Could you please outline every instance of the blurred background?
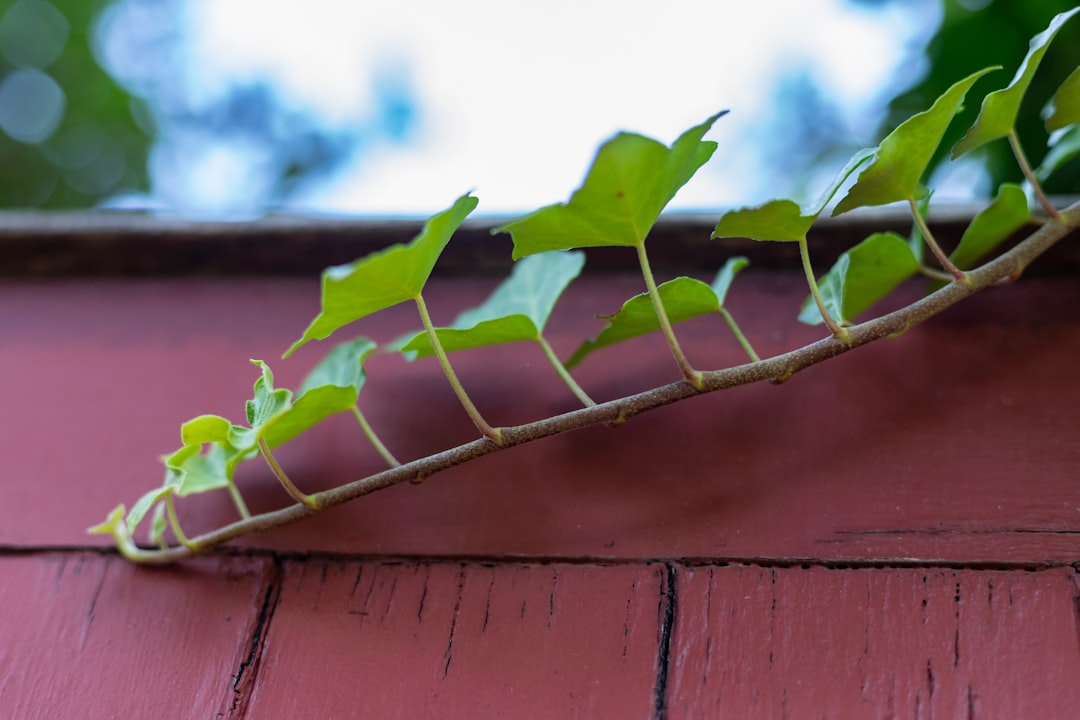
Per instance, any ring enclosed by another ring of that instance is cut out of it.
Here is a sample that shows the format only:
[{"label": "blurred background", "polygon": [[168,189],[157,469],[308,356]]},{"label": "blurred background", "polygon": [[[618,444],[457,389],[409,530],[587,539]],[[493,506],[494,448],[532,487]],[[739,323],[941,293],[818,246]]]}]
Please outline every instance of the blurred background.
[{"label": "blurred background", "polygon": [[[708,209],[816,193],[855,149],[876,144],[884,130],[925,107],[949,85],[979,67],[999,63],[1007,68],[975,87],[979,94],[1007,83],[1027,49],[1028,39],[1074,3],[1061,0],[793,0],[641,2],[606,0],[549,0],[541,5],[474,0],[374,3],[338,0],[0,0],[0,208],[132,208],[191,217],[246,218],[269,212],[394,216],[431,214],[470,189],[480,197],[480,212],[506,215],[565,199],[579,183],[598,144],[619,130],[636,131],[667,142],[720,109],[731,109],[708,136],[721,144],[713,160],[672,204],[677,209]],[[1038,102],[1021,115],[1023,143],[1036,164],[1045,152],[1046,137],[1037,111],[1080,59],[1080,22],[1067,24],[1044,61],[1030,95]],[[938,169],[936,201],[985,196],[997,181],[1019,178],[1004,142]],[[1051,191],[1076,193],[1080,175],[1075,162],[1048,185]],[[964,111],[973,121],[978,102]]]}]

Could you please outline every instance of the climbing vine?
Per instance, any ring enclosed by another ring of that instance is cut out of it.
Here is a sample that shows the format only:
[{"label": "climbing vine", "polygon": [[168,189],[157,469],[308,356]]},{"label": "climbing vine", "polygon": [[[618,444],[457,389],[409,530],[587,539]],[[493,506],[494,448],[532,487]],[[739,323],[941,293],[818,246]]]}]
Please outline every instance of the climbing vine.
[{"label": "climbing vine", "polygon": [[[681,134],[670,146],[638,134],[620,133],[601,146],[581,185],[566,202],[547,206],[493,230],[512,236],[514,270],[481,305],[461,313],[449,327],[434,326],[423,292],[441,253],[479,201],[469,193],[429,219],[415,239],[322,272],[321,310],[283,357],[310,342],[325,340],[347,326],[400,303],[413,303],[421,328],[382,347],[362,336],[334,345],[296,391],[277,387],[269,364],[253,359],[258,375],[241,424],[217,415],[201,415],[182,424],[179,449],[164,457],[165,482],[140,497],[129,510],[122,504],[90,532],[111,534],[122,554],[135,562],[168,563],[251,533],[286,524],[394,484],[417,480],[499,450],[597,424],[620,424],[643,412],[696,395],[765,380],[781,382],[805,368],[867,343],[894,337],[991,284],[1015,281],[1033,260],[1080,225],[1080,202],[1058,210],[1041,190],[1041,181],[1080,152],[1080,67],[1067,76],[1043,110],[1050,149],[1040,167],[1030,167],[1014,129],[1027,88],[1058,29],[1080,10],[1057,14],[1046,30],[1032,39],[1028,53],[1009,85],[985,95],[977,121],[951,150],[954,159],[989,142],[1008,142],[1026,179],[1025,185],[1006,184],[974,219],[950,254],[937,242],[926,219],[932,193],[922,181],[949,125],[975,85],[996,68],[986,68],[957,81],[926,110],[903,122],[876,146],[856,153],[817,201],[806,205],[784,198],[721,214],[711,237],[797,243],[810,292],[797,314],[801,322],[826,328],[825,338],[779,356],[761,358],[724,303],[729,289],[749,261],[731,256],[710,284],[685,276],[657,284],[647,255],[647,237],[663,209],[715,152],[717,144],[704,139],[723,111]],[[479,435],[478,440],[403,463],[386,447],[361,409],[366,359],[375,351],[400,353],[408,359],[434,357]],[[535,342],[582,408],[517,426],[499,427],[482,415],[455,372],[449,356],[457,351],[515,342]],[[620,246],[635,251],[646,291],[627,300],[595,337],[586,339],[563,362],[545,339],[544,328],[561,294],[582,271],[586,259],[581,247]],[[336,413],[350,413],[388,469],[311,495],[294,485],[273,451]],[[658,331],[664,336],[678,374],[673,383],[598,404],[570,373],[592,354],[628,339]],[[829,206],[833,215],[890,202],[909,206],[914,227],[907,238],[892,232],[874,233],[844,253],[821,278],[813,272],[807,233]],[[719,313],[748,357],[744,364],[719,370],[692,366],[678,341],[677,324],[710,313]],[[175,506],[187,496],[223,490],[235,507],[237,520],[202,535],[186,535]],[[265,462],[294,504],[252,515],[234,479],[238,466],[248,462]],[[929,294],[896,311],[857,324],[854,320],[908,279],[923,274],[931,283]],[[1025,228],[1028,236],[1002,253],[1001,244]],[[147,544],[134,540],[145,529]]]}]

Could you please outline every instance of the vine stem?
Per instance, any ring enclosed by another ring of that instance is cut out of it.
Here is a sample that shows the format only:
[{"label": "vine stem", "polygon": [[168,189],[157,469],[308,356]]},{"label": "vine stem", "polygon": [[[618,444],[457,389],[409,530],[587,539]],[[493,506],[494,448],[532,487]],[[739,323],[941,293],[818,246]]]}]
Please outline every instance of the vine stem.
[{"label": "vine stem", "polygon": [[352,412],[365,435],[376,451],[390,467],[399,467],[401,464],[382,442],[357,406],[355,404],[352,408]]},{"label": "vine stem", "polygon": [[[1013,248],[968,274],[968,283],[951,283],[905,307],[849,328],[848,343],[832,336],[780,355],[739,366],[702,373],[705,393],[785,377],[868,343],[898,335],[986,288],[1023,270],[1031,262],[1080,225],[1080,201],[1060,212],[1059,219],[1045,223]],[[616,422],[699,394],[698,390],[683,381],[515,427],[502,428],[503,447],[482,438],[315,494],[321,509],[332,507],[382,489],[431,475],[503,449],[600,424]],[[262,531],[294,522],[318,511],[300,503],[247,518],[190,539],[190,546],[176,546],[165,549],[140,548],[132,539],[118,507],[109,519],[120,554],[134,562],[160,564],[175,562],[247,534]]]},{"label": "vine stem", "polygon": [[1024,152],[1014,128],[1007,135],[1011,149],[1025,177],[1031,185],[1038,200],[1051,219],[1060,220],[1061,216],[1058,210],[1052,205],[1042,189],[1041,184],[1036,177]]},{"label": "vine stem", "polygon": [[318,501],[315,496],[303,493],[291,480],[277,461],[270,449],[264,437],[259,437],[257,441],[259,450],[273,473],[289,495],[295,500],[313,510],[321,509]]},{"label": "vine stem", "polygon": [[465,390],[450,363],[433,325],[425,302],[422,295],[418,293],[415,298],[419,314],[428,336],[431,345],[448,381],[463,407],[479,431],[498,446],[504,445],[501,429],[492,427],[483,417]]},{"label": "vine stem", "polygon": [[665,337],[676,362],[685,380],[698,390],[702,389],[702,373],[691,366],[682,349],[677,339],[660,297],[646,252],[643,240],[636,247],[641,271],[661,329]]},{"label": "vine stem", "polygon": [[815,276],[811,262],[806,238],[802,237],[798,241],[801,259],[805,275],[811,294],[826,325],[829,329],[833,337],[845,343],[851,343],[848,329],[840,325],[831,315],[827,309]]},{"label": "vine stem", "polygon": [[591,398],[580,386],[573,378],[565,366],[558,358],[551,347],[542,334],[538,334],[536,340],[559,376],[563,380],[578,399],[587,407],[595,406],[597,404]]},{"label": "vine stem", "polygon": [[909,196],[908,201],[914,220],[927,244],[945,271],[949,273],[950,281],[954,279],[961,282],[966,282],[966,274],[952,263],[936,241],[921,213],[913,196]]}]

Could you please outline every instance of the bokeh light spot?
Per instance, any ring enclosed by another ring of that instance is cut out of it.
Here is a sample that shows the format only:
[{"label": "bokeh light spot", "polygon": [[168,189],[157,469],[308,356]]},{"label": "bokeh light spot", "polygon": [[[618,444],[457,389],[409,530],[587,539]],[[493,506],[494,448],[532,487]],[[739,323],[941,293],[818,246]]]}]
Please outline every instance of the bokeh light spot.
[{"label": "bokeh light spot", "polygon": [[39,143],[49,138],[61,122],[65,108],[65,98],[63,90],[48,74],[36,69],[24,69],[12,72],[0,81],[0,128],[13,139],[25,143]]}]

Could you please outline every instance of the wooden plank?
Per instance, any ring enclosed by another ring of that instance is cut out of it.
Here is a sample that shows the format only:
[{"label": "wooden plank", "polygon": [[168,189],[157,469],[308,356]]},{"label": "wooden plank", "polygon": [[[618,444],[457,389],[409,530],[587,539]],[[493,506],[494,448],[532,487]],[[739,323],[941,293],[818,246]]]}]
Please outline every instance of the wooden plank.
[{"label": "wooden plank", "polygon": [[0,556],[0,717],[24,720],[61,718],[80,719],[175,717],[210,718],[229,710],[235,697],[233,687],[238,674],[247,669],[248,657],[270,581],[272,565],[261,559],[205,559],[169,569],[138,569],[120,558],[89,553]]},{"label": "wooden plank", "polygon": [[[326,266],[343,263],[395,243],[409,242],[422,228],[422,219],[401,219],[271,216],[240,222],[208,221],[116,211],[72,211],[0,210],[0,239],[5,251],[0,257],[0,276],[86,276],[108,274],[142,274],[171,275],[195,273],[316,275]],[[710,240],[720,212],[705,214],[674,213],[663,216],[650,234],[650,257],[658,271],[714,270],[730,255],[748,255],[756,267],[800,267],[797,249],[793,243],[759,243],[744,239]],[[455,274],[504,273],[511,267],[509,236],[492,237],[491,229],[512,218],[484,215],[466,220],[440,261],[438,272]],[[829,265],[838,253],[875,231],[893,230],[906,235],[912,221],[905,207],[864,208],[838,218],[822,217],[809,235],[819,262]],[[950,248],[957,243],[978,205],[936,205],[930,212],[937,240]],[[623,249],[590,248],[590,267],[624,271],[636,271],[636,255]],[[1080,267],[1080,255],[1070,243],[1061,243],[1051,251],[1052,259],[1035,265],[1029,272],[1063,271]]]},{"label": "wooden plank", "polygon": [[653,713],[665,576],[664,566],[539,565],[533,566],[308,561],[286,563],[282,592],[270,626],[258,681],[251,700],[250,717],[416,718],[427,717],[458,718],[650,718]]},{"label": "wooden plank", "polygon": [[[396,487],[298,524],[246,539],[241,544],[278,550],[426,556],[659,557],[742,559],[822,558],[839,561],[1069,563],[1080,551],[1080,446],[1077,435],[1080,282],[1028,280],[985,293],[900,338],[860,349],[802,373],[783,386],[758,385],[690,400],[635,419],[618,429],[596,428],[510,450],[435,476],[422,485]],[[207,411],[239,420],[256,374],[249,357],[270,360],[282,385],[294,387],[327,346],[315,343],[287,361],[276,360],[318,309],[315,281],[190,279],[153,281],[11,282],[0,285],[0,391],[7,419],[0,441],[9,481],[0,485],[0,546],[82,545],[85,528],[162,482],[158,455],[177,448],[179,423]],[[393,451],[406,460],[472,439],[476,434],[433,361],[373,360],[361,407]],[[574,408],[574,399],[530,343],[454,354],[453,363],[482,411],[497,425],[521,422]],[[806,290],[797,274],[750,273],[731,290],[730,305],[761,354],[780,353],[822,334],[792,320]],[[383,467],[350,418],[342,415],[279,452],[286,469],[305,490],[325,488]],[[575,376],[600,400],[674,380],[676,369],[660,337],[648,337],[585,361]],[[640,278],[586,277],[573,286],[549,324],[551,341],[563,357],[600,326],[592,314],[611,311],[640,289]],[[706,368],[744,361],[719,317],[678,326],[690,360]],[[474,278],[434,281],[428,297],[440,323],[484,296],[494,281]],[[276,508],[289,502],[265,467],[241,472],[240,483],[252,509]],[[235,519],[224,495],[182,503],[189,533]],[[417,324],[415,309],[402,305],[352,330],[387,342]]]},{"label": "wooden plank", "polygon": [[667,718],[674,720],[697,718],[875,717],[906,718],[1072,718],[1080,704],[1080,654],[1073,569],[1023,572],[917,569],[786,569],[732,566],[679,569],[677,580],[677,610],[672,639]]}]

